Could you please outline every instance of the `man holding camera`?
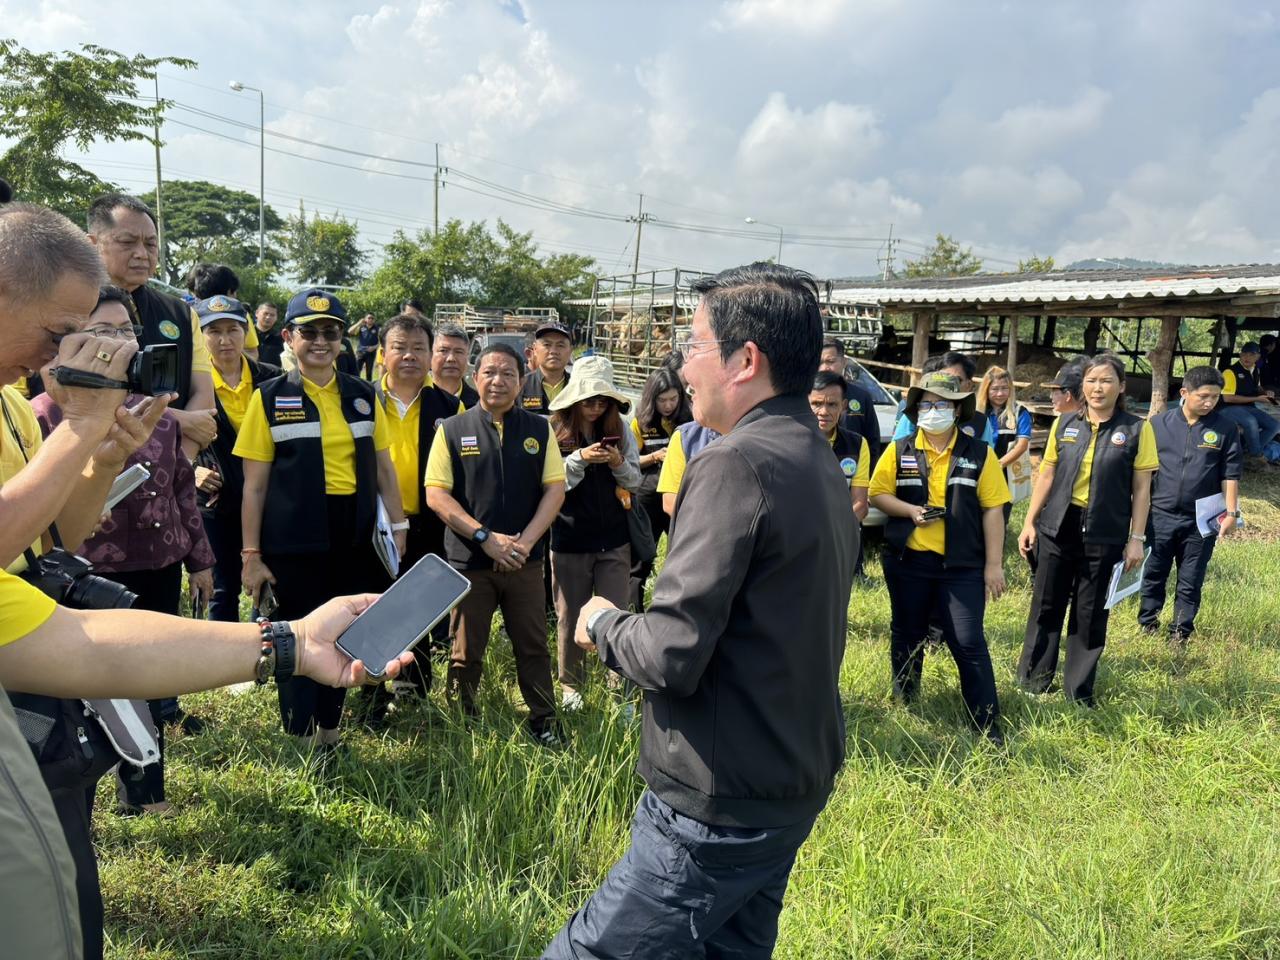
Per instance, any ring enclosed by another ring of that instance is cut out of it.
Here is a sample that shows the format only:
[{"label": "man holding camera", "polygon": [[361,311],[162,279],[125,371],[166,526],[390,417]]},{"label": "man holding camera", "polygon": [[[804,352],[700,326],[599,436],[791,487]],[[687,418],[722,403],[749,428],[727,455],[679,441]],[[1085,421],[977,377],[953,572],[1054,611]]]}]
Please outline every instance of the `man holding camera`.
[{"label": "man holding camera", "polygon": [[[365,679],[363,664],[346,660],[332,643],[373,597],[341,598],[290,624],[211,624],[133,610],[69,610],[13,575],[0,570],[0,891],[0,938],[6,956],[79,959],[101,942],[101,928],[81,930],[74,865],[46,787],[4,692],[5,687],[60,698],[157,698],[250,680],[304,676],[332,685],[357,685]],[[0,208],[0,384],[51,363],[95,380],[123,381],[138,345],[121,339],[90,337],[78,332],[96,303],[103,268],[84,235],[60,214],[29,204]],[[115,474],[102,465],[121,463],[148,436],[168,397],[148,398],[132,410],[122,406],[126,389],[66,387],[54,376],[48,386],[66,415],[23,469],[0,489],[0,564],[7,564],[36,540],[95,473]],[[393,678],[411,654],[387,665]],[[94,501],[95,514],[105,498],[105,483]]]}]

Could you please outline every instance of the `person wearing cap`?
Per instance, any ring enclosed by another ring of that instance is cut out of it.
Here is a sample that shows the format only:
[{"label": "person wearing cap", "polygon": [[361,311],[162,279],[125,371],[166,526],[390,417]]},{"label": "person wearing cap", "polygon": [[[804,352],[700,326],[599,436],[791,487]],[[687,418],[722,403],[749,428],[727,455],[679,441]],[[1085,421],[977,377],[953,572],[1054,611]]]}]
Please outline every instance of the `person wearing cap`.
[{"label": "person wearing cap", "polygon": [[[964,386],[971,384],[976,371],[976,364],[968,355],[954,351],[929,357],[922,366],[921,377],[938,371],[954,377]],[[995,435],[986,416],[978,414],[976,409],[970,418],[957,424],[961,433],[978,437],[990,446],[995,447]],[[906,405],[904,400],[892,439],[896,441],[913,437],[917,432],[916,425],[906,413]]]},{"label": "person wearing cap", "polygon": [[[379,336],[387,370],[374,388],[386,421],[390,443],[389,453],[397,475],[403,509],[409,523],[406,548],[399,567],[404,572],[428,553],[444,554],[444,524],[423,502],[428,454],[435,434],[443,421],[466,410],[457,397],[434,385],[428,371],[432,347],[431,329],[426,319],[406,312],[384,323]],[[432,684],[430,648],[425,642],[414,649],[414,664],[406,669],[395,686],[396,691],[412,691],[425,696]],[[442,621],[432,632],[432,642],[446,643],[448,624]],[[378,703],[383,686],[373,688]]]},{"label": "person wearing cap", "polygon": [[211,445],[201,452],[195,463],[195,475],[205,530],[216,559],[213,574],[213,592],[209,602],[209,619],[225,622],[239,622],[239,600],[241,592],[241,500],[244,477],[241,461],[234,453],[235,443],[254,391],[265,381],[281,375],[281,368],[252,359],[244,349],[246,332],[250,327],[245,304],[231,297],[219,295],[198,302],[195,307],[212,364],[215,393],[217,433]]},{"label": "person wearing cap", "polygon": [[627,509],[642,509],[632,496],[640,487],[641,475],[637,446],[621,415],[630,411],[630,400],[613,386],[613,364],[603,356],[581,357],[573,380],[551,403],[551,426],[565,463],[565,500],[551,529],[550,556],[554,600],[557,617],[558,664],[563,706],[570,710],[581,709],[585,654],[574,641],[579,610],[595,594],[624,609],[628,604],[631,558]]},{"label": "person wearing cap", "polygon": [[1051,381],[1043,382],[1041,386],[1049,389],[1049,399],[1056,417],[1083,411],[1082,377],[1083,357],[1077,357],[1063,365]]},{"label": "person wearing cap", "polygon": [[1223,372],[1224,384],[1222,392],[1221,413],[1225,419],[1240,428],[1246,454],[1264,461],[1265,448],[1280,434],[1280,423],[1270,413],[1259,408],[1258,401],[1266,401],[1271,411],[1277,411],[1275,391],[1262,388],[1257,368],[1260,352],[1259,343],[1250,341],[1241,346],[1238,360]]},{"label": "person wearing cap", "polygon": [[1050,431],[1040,472],[1018,542],[1023,555],[1039,550],[1031,607],[1017,673],[1020,688],[1032,694],[1047,693],[1056,674],[1063,620],[1071,606],[1062,687],[1068,700],[1092,706],[1098,665],[1105,643],[1109,611],[1105,607],[1113,568],[1120,562],[1129,571],[1143,562],[1153,472],[1159,468],[1157,445],[1151,423],[1124,410],[1125,367],[1113,354],[1105,353],[1083,360],[1081,370],[1084,411],[1058,417]]},{"label": "person wearing cap", "polygon": [[[240,282],[238,275],[228,266],[224,264],[198,263],[192,268],[187,277],[187,288],[194,298],[192,304],[193,308],[201,301],[220,295],[237,299]],[[258,360],[260,341],[254,326],[250,325],[245,335],[244,352],[250,359]]]},{"label": "person wearing cap", "polygon": [[994,673],[983,627],[986,599],[996,600],[1003,592],[1004,505],[1011,496],[993,449],[975,435],[962,432],[956,425],[971,422],[975,414],[975,397],[958,378],[940,371],[928,374],[908,391],[904,414],[917,424],[916,436],[897,440],[880,457],[870,481],[870,503],[888,516],[883,566],[892,606],[890,648],[894,690],[904,702],[913,702],[918,695],[930,623],[940,621],[942,636],[958,668],[962,695],[972,724],[994,743],[1002,743]]},{"label": "person wearing cap", "polygon": [[[390,582],[372,544],[378,497],[385,503],[398,549],[403,553],[409,524],[404,517],[397,474],[388,452],[390,443],[385,415],[370,382],[335,370],[334,362],[346,325],[346,311],[337,297],[319,288],[302,289],[288,303],[284,336],[296,355],[297,370],[262,383],[253,393],[233,451],[242,460],[244,476],[242,507],[242,582],[259,610],[265,585],[270,584],[278,605],[276,617],[293,618],[323,600],[349,593],[378,592]],[[304,678],[293,678],[279,687],[280,712],[285,732],[326,749],[336,747],[345,691]]]},{"label": "person wearing cap", "polygon": [[844,341],[827,335],[824,339],[819,365],[819,372],[831,372],[841,377],[845,384],[845,409],[842,414],[840,426],[844,431],[865,438],[873,458],[878,457],[881,447],[880,428],[872,397],[866,390],[847,375],[847,365]]},{"label": "person wearing cap", "polygon": [[828,440],[849,486],[851,493],[852,510],[860,523],[865,518],[868,508],[868,492],[872,459],[868,442],[860,435],[849,431],[842,426],[846,408],[843,376],[820,368],[809,393],[809,405],[815,416],[819,429]]},{"label": "person wearing cap", "polygon": [[[1143,630],[1156,632],[1166,596],[1166,581],[1176,562],[1177,569],[1176,592],[1168,633],[1173,642],[1182,643],[1192,634],[1206,571],[1218,538],[1228,536],[1242,521],[1238,498],[1242,456],[1238,433],[1216,410],[1221,392],[1224,376],[1210,365],[1193,367],[1184,374],[1181,390],[1182,403],[1150,418],[1162,467],[1153,480],[1148,531],[1151,552],[1144,571],[1138,621]],[[1224,498],[1224,510],[1212,526],[1211,536],[1202,536],[1196,521],[1196,501],[1219,494]]]},{"label": "person wearing cap", "polygon": [[454,611],[450,628],[453,636],[449,673],[450,694],[470,717],[478,713],[476,702],[494,610],[500,608],[513,647],[518,684],[527,707],[529,733],[543,746],[559,746],[547,632],[545,598],[542,571],[545,537],[564,500],[565,470],[549,420],[522,409],[518,402],[524,364],[519,354],[506,343],[494,342],[479,352],[475,377],[481,403],[464,413],[446,420],[433,438],[426,474],[427,504],[446,525],[445,552],[447,560],[471,582],[471,590]]},{"label": "person wearing cap", "polygon": [[444,324],[436,331],[431,358],[431,377],[434,384],[460,400],[466,410],[478,404],[479,396],[476,390],[465,381],[470,340],[465,330],[456,324]]},{"label": "person wearing cap", "polygon": [[519,401],[523,410],[546,415],[550,414],[550,404],[569,382],[569,374],[566,368],[572,358],[572,338],[567,328],[557,322],[549,322],[535,329],[530,358],[530,370],[522,385]]}]

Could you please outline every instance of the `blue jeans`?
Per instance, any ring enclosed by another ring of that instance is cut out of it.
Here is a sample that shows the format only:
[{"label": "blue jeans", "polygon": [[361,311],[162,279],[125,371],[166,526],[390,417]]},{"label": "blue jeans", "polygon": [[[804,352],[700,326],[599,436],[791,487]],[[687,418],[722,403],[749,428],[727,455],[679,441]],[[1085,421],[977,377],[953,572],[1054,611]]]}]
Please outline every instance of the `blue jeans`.
[{"label": "blue jeans", "polygon": [[1263,447],[1280,433],[1280,423],[1255,405],[1232,405],[1224,403],[1217,409],[1221,416],[1240,427],[1245,448],[1248,455],[1257,456],[1262,455]]},{"label": "blue jeans", "polygon": [[798,849],[810,833],[816,816],[787,827],[759,829],[717,827],[683,816],[647,789],[642,795],[632,822],[632,845],[588,902],[566,923],[543,954],[544,960],[631,960],[669,958],[767,958],[772,955],[783,897]]}]

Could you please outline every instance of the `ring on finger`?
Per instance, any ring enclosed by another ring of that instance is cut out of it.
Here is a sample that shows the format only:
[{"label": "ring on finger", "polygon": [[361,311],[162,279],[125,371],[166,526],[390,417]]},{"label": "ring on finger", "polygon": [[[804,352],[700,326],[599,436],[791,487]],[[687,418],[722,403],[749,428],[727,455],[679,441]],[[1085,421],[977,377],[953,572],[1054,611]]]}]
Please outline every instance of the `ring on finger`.
[{"label": "ring on finger", "polygon": [[105,363],[109,363],[113,356],[108,352],[104,350],[99,350],[96,354],[97,359]]}]

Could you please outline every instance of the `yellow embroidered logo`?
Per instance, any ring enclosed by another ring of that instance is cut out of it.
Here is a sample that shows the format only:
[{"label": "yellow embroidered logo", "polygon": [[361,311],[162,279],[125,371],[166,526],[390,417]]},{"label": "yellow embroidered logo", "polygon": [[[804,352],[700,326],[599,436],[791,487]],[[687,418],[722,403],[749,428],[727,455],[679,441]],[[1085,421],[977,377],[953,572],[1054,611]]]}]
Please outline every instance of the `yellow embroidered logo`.
[{"label": "yellow embroidered logo", "polygon": [[325,312],[329,310],[331,306],[331,302],[329,298],[322,296],[313,296],[307,298],[306,303],[308,309],[318,312]]},{"label": "yellow embroidered logo", "polygon": [[535,455],[541,450],[539,442],[535,439],[531,437],[523,441],[523,448],[529,455]]},{"label": "yellow embroidered logo", "polygon": [[233,308],[231,301],[226,296],[218,295],[209,300],[207,305],[209,310],[213,312],[230,312]]}]

